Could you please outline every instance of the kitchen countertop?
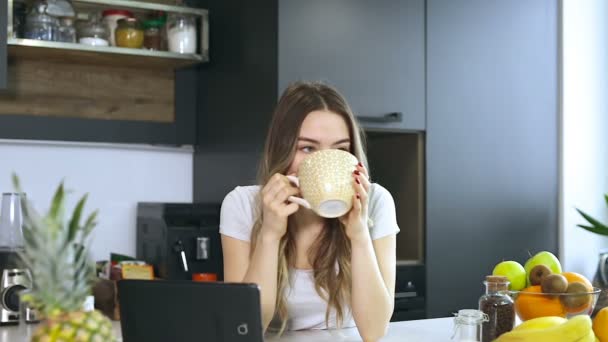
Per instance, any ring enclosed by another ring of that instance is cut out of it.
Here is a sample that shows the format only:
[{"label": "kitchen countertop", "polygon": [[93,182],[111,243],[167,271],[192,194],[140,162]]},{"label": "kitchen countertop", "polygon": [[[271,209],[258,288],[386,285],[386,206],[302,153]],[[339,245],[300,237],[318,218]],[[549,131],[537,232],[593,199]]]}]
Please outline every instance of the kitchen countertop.
[{"label": "kitchen countertop", "polygon": [[[390,323],[388,334],[380,341],[385,342],[400,342],[404,341],[413,342],[449,342],[453,329],[453,318],[438,318]],[[275,342],[307,342],[311,341],[320,342],[348,342],[361,341],[356,328],[347,328],[349,329],[331,330],[314,330],[291,332],[285,333],[281,338],[273,337],[269,337],[265,340]],[[35,328],[35,325],[26,325],[24,326],[6,326],[0,327],[0,342],[24,342],[29,341],[29,336]],[[120,324],[119,322],[113,322],[115,334],[120,337]]]}]

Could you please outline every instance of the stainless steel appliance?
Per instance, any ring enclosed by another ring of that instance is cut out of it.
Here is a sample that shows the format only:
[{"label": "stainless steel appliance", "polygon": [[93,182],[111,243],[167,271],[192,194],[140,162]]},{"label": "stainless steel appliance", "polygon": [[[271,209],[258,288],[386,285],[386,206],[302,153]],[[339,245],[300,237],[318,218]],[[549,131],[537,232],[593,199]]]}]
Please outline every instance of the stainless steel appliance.
[{"label": "stainless steel appliance", "polygon": [[138,203],[137,214],[136,257],[154,266],[155,276],[165,279],[180,280],[191,280],[194,274],[214,274],[218,281],[223,279],[223,268],[221,244],[219,229],[220,204],[192,203]]},{"label": "stainless steel appliance", "polygon": [[2,202],[0,214],[0,271],[1,275],[0,280],[0,325],[5,324],[17,324],[19,321],[19,296],[20,292],[26,289],[32,288],[32,279],[28,270],[22,266],[18,255],[19,251],[23,249],[21,195],[16,193],[4,193],[2,196]]},{"label": "stainless steel appliance", "polygon": [[[9,324],[18,324],[19,320],[20,302],[20,293],[25,290],[32,288],[32,282],[30,274],[26,269],[20,268],[6,268],[2,270],[2,275],[0,279],[0,324],[4,325]],[[25,317],[26,322],[35,320],[35,317]]]}]

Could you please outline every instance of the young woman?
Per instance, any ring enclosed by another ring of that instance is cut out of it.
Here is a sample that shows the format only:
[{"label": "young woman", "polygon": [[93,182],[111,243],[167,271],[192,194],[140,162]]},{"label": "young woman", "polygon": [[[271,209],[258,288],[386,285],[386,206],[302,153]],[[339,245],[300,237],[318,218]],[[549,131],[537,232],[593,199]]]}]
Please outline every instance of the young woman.
[{"label": "young woman", "polygon": [[[318,83],[295,83],[286,89],[278,103],[271,122],[259,171],[259,186],[247,186],[237,187],[227,195],[222,204],[220,227],[222,238],[225,281],[256,283],[260,286],[264,330],[271,324],[281,330],[322,329],[356,326],[364,341],[375,341],[384,335],[393,311],[396,264],[396,235],[399,231],[396,221],[394,202],[389,192],[379,185],[370,183],[361,132],[346,101],[334,88]],[[353,176],[354,197],[352,210],[341,218],[327,219],[317,216],[314,212],[287,200],[289,196],[299,196],[299,190],[285,176],[297,173],[299,164],[309,153],[324,149],[340,149],[351,152],[360,162]]]}]

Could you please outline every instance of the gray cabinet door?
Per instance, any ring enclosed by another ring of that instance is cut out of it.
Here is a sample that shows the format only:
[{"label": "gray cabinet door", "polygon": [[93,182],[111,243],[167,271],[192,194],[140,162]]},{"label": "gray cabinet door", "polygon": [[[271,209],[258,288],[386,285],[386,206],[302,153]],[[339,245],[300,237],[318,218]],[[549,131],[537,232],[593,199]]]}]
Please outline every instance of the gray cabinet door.
[{"label": "gray cabinet door", "polygon": [[7,85],[7,17],[7,0],[0,0],[0,89],[6,89]]},{"label": "gray cabinet door", "polygon": [[431,317],[448,316],[460,309],[477,307],[477,301],[484,290],[482,282],[498,262],[505,260],[525,262],[531,253],[546,250],[556,253],[558,246],[558,22],[558,0],[428,0],[427,5],[427,102],[427,221],[426,247],[428,312]]},{"label": "gray cabinet door", "polygon": [[424,0],[279,0],[279,91],[283,90],[289,83],[298,80],[322,80],[334,85],[343,93],[364,126],[371,130],[387,130],[396,131],[425,129],[425,84]]}]

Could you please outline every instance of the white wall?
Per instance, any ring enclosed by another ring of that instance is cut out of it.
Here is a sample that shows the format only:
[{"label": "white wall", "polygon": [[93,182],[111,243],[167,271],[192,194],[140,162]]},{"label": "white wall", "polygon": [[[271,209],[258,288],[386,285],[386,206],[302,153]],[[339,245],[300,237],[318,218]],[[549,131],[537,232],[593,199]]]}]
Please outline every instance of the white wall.
[{"label": "white wall", "polygon": [[563,113],[561,129],[562,137],[562,158],[560,227],[561,233],[561,255],[565,270],[578,272],[590,277],[594,275],[597,265],[597,256],[600,249],[608,246],[608,239],[585,231],[575,225],[585,222],[574,208],[579,208],[604,222],[608,221],[608,210],[602,195],[608,192],[608,3],[604,0],[563,0]]},{"label": "white wall", "polygon": [[99,224],[94,232],[92,254],[95,260],[109,259],[109,252],[117,252],[135,256],[135,237],[136,205],[137,201],[164,202],[192,202],[192,169],[193,151],[187,148],[161,148],[131,145],[27,142],[0,140],[0,192],[12,191],[11,174],[14,170],[20,177],[24,190],[39,211],[46,211],[55,190],[60,181],[64,178],[66,188],[73,191],[68,200],[68,210],[72,210],[75,203],[85,192],[89,192],[89,199],[85,210],[86,214],[95,209],[100,209]]}]

